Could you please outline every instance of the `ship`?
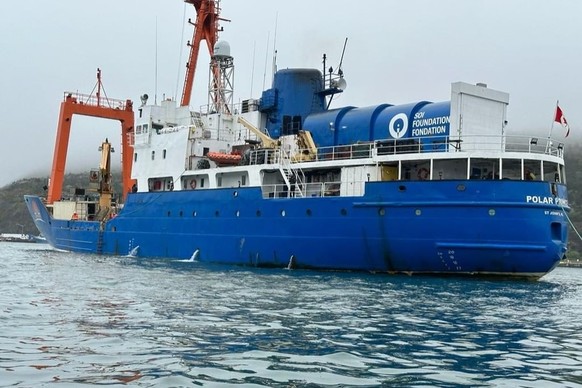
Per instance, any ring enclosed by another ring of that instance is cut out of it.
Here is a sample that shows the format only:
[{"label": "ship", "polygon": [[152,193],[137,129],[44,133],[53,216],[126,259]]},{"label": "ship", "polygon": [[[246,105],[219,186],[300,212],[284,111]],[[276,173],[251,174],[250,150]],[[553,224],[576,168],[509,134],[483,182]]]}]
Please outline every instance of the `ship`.
[{"label": "ship", "polygon": [[[329,67],[324,54],[321,69],[289,68],[275,71],[271,86],[256,97],[233,103],[234,63],[228,42],[219,39],[220,5],[217,1],[185,0],[196,8],[197,15],[181,100],[164,99],[160,104],[149,104],[145,94],[135,113],[131,100],[110,100],[100,94],[100,71],[96,96],[66,93],[62,102],[50,183],[46,197],[25,196],[25,202],[36,225],[49,244],[58,249],[100,255],[127,255],[147,259],[174,259],[243,266],[300,269],[357,271],[393,274],[493,276],[538,279],[555,268],[567,252],[569,208],[564,161],[564,144],[557,140],[509,133],[507,126],[508,93],[492,89],[485,84],[451,83],[451,100],[435,102],[422,100],[406,103],[332,107],[333,98],[347,87],[342,66]],[[94,188],[63,196],[62,187],[71,120],[75,114],[114,119],[121,123],[122,193],[113,193],[110,153],[113,147],[107,139],[101,144],[101,164],[88,177]],[[208,104],[197,110],[189,108],[198,52],[205,39],[210,53]]]}]

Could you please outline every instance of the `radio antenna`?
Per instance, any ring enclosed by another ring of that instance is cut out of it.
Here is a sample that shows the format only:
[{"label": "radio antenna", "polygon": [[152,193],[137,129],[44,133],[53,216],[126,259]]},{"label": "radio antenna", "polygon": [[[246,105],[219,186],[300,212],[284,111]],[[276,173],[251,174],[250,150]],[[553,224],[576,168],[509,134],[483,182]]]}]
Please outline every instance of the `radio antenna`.
[{"label": "radio antenna", "polygon": [[343,48],[339,64],[338,69],[338,75],[342,76],[343,75],[343,71],[341,69],[343,62],[345,52],[348,40],[347,36],[345,39]]},{"label": "radio antenna", "polygon": [[[328,102],[326,109],[329,109],[334,97],[336,93],[341,93],[345,89],[346,85],[345,79],[343,77],[343,70],[341,69],[346,49],[348,38],[346,37],[345,39],[339,64],[337,68],[336,77],[338,77],[334,79],[333,69],[330,67],[329,71],[330,87],[332,87],[336,90],[331,95]],[[324,56],[324,78],[325,76],[325,54]]]}]

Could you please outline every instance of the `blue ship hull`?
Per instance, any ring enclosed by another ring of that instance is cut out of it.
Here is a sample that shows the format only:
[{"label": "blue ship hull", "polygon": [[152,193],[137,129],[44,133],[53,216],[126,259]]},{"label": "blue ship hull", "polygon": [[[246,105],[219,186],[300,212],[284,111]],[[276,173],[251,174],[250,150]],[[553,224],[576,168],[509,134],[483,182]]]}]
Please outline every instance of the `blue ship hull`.
[{"label": "blue ship hull", "polygon": [[424,182],[416,181],[370,182],[366,184],[365,195],[358,197],[264,198],[259,187],[129,194],[124,207],[116,217],[106,222],[53,219],[39,197],[25,196],[26,203],[36,225],[50,244],[56,248],[70,251],[114,255],[135,254],[140,257],[185,259],[194,258],[202,262],[207,262],[264,267],[284,267],[419,274],[455,274],[515,276],[537,278],[552,270],[565,255],[568,230],[566,186],[559,184],[552,186],[549,182],[458,180]]}]

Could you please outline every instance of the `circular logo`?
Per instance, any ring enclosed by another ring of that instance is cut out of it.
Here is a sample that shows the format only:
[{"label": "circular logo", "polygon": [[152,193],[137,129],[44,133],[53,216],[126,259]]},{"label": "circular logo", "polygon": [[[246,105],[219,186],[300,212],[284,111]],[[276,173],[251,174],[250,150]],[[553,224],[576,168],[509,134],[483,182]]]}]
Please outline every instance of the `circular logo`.
[{"label": "circular logo", "polygon": [[389,126],[389,132],[392,137],[396,139],[400,139],[406,134],[408,127],[408,116],[404,113],[399,113],[393,117],[390,121]]}]

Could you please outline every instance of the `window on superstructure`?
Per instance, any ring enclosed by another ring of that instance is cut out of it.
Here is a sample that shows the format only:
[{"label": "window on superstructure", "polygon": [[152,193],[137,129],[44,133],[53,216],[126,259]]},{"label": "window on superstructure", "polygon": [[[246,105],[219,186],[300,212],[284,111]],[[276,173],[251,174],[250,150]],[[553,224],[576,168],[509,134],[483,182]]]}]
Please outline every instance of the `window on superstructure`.
[{"label": "window on superstructure", "polygon": [[136,151],[134,154],[134,162],[137,162],[138,155]]},{"label": "window on superstructure", "polygon": [[505,179],[522,180],[522,161],[518,159],[502,159],[502,178]]},{"label": "window on superstructure", "polygon": [[[495,180],[500,178],[500,163],[499,159],[473,158],[471,160],[470,179]],[[466,167],[467,166],[463,165],[459,172],[464,169],[466,172]],[[505,177],[505,173],[503,176]]]},{"label": "window on superstructure", "polygon": [[167,150],[165,148],[163,151],[163,159],[166,159]]},{"label": "window on superstructure", "polygon": [[217,177],[217,187],[222,187],[222,177],[223,176],[219,175]]},{"label": "window on superstructure", "polygon": [[[465,179],[467,179],[468,159],[447,159],[441,160],[436,158],[433,162],[433,180]],[[498,179],[499,171],[497,166],[493,175]],[[492,165],[488,165],[488,172]],[[498,166],[498,160],[496,165]]]},{"label": "window on superstructure", "polygon": [[200,181],[200,187],[203,188],[204,186],[205,181],[204,178],[201,178]]},{"label": "window on superstructure", "polygon": [[524,180],[540,180],[542,179],[541,172],[541,163],[540,161],[532,160],[524,160]]},{"label": "window on superstructure", "polygon": [[245,186],[246,184],[246,175],[242,175],[241,178],[241,186]]},{"label": "window on superstructure", "polygon": [[544,181],[553,182],[563,182],[563,171],[560,171],[560,166],[556,163],[545,161],[543,163],[543,175],[544,173],[543,179]]},{"label": "window on superstructure", "polygon": [[151,154],[151,159],[154,160],[155,158],[155,151],[152,151]]}]

